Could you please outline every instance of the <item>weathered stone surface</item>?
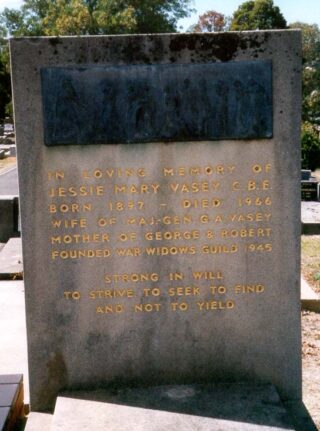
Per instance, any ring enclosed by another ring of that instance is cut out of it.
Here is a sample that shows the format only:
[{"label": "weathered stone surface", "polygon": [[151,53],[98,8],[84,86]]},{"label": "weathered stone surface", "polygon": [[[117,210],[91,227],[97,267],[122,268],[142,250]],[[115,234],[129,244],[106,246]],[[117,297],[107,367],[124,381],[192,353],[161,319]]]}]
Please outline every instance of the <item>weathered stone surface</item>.
[{"label": "weathered stone surface", "polygon": [[51,414],[32,412],[28,415],[28,419],[26,424],[25,431],[51,431],[52,416]]},{"label": "weathered stone surface", "polygon": [[301,218],[302,224],[301,229],[301,233],[305,235],[316,235],[320,234],[320,202],[304,201],[301,204]]},{"label": "weathered stone surface", "polygon": [[[239,34],[126,36],[80,38],[49,38],[15,39],[11,41],[17,145],[19,168],[28,332],[31,405],[33,410],[52,409],[56,395],[61,389],[91,388],[97,386],[180,384],[214,381],[257,381],[274,383],[283,398],[296,399],[301,397],[299,272],[300,196],[299,106],[300,102],[300,34],[295,31]],[[60,67],[143,65],[253,61],[272,61],[273,103],[273,139],[157,143],[45,147],[44,142],[44,122],[40,75],[43,68]]]},{"label": "weathered stone surface", "polygon": [[102,391],[73,393],[63,395],[58,397],[52,423],[52,431],[80,431],[90,429],[98,431],[107,429],[111,431],[140,431],[144,430],[164,431],[170,429],[177,431],[193,430],[206,431],[262,431],[295,430],[274,386],[268,385],[222,384],[215,385],[200,385],[157,387],[150,389],[137,389],[118,391],[111,393]]}]

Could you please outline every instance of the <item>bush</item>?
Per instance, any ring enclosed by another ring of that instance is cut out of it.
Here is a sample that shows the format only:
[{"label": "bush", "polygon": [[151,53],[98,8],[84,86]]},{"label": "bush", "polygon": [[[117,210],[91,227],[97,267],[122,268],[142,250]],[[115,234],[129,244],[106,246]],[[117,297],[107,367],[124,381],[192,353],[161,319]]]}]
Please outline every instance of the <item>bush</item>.
[{"label": "bush", "polygon": [[302,123],[301,138],[301,148],[302,164],[302,168],[307,169],[315,170],[315,169],[320,167],[320,134],[315,125],[307,122]]}]

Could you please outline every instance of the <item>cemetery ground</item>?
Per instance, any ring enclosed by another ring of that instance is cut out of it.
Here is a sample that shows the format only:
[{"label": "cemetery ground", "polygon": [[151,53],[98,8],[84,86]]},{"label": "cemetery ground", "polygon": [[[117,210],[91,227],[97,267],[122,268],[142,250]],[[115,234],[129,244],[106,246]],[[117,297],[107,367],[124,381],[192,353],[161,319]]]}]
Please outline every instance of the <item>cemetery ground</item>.
[{"label": "cemetery ground", "polygon": [[12,167],[16,166],[16,157],[6,157],[5,159],[1,160],[0,161],[0,173],[3,172],[8,169]]},{"label": "cemetery ground", "polygon": [[312,235],[310,236],[302,235],[301,239],[301,243],[302,255],[301,253],[302,261],[302,274],[311,287],[316,291],[314,292],[320,293],[320,235]]},{"label": "cemetery ground", "polygon": [[[312,416],[319,430],[320,428],[320,375],[319,371],[320,367],[320,313],[306,311],[302,311],[302,351],[303,373],[303,387],[304,401]],[[316,235],[308,236],[303,235],[301,239],[301,267],[302,275],[315,292],[320,294],[320,236]]]},{"label": "cemetery ground", "polygon": [[302,355],[303,377],[303,400],[318,429],[320,430],[320,371],[320,313],[318,313],[307,311],[302,311]]}]

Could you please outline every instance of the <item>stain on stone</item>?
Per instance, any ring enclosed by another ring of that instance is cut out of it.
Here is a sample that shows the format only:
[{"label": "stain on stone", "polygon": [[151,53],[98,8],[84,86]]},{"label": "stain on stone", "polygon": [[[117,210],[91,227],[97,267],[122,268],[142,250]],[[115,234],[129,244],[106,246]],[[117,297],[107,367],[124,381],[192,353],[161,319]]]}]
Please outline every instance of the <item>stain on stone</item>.
[{"label": "stain on stone", "polygon": [[58,317],[60,322],[61,326],[65,326],[70,325],[72,321],[74,316],[73,315],[71,311],[68,312],[70,313],[59,313]]},{"label": "stain on stone", "polygon": [[58,45],[63,43],[61,39],[56,37],[57,38],[49,38],[49,44],[55,47],[58,46]]},{"label": "stain on stone", "polygon": [[158,37],[153,39],[153,42],[151,46],[151,50],[154,60],[159,61],[164,58],[165,58],[164,47],[164,43],[162,38],[161,38]]},{"label": "stain on stone", "polygon": [[262,38],[260,34],[255,37],[233,33],[221,33],[213,35],[211,34],[193,34],[173,36],[170,42],[170,51],[177,53],[186,50],[194,51],[195,49],[200,55],[204,55],[207,60],[210,52],[212,56],[211,62],[214,59],[221,61],[229,61],[233,59],[239,49],[245,50],[247,49],[260,48],[268,36],[265,33]]},{"label": "stain on stone", "polygon": [[67,368],[65,362],[64,358],[61,352],[58,351],[54,353],[53,352],[46,365],[48,376],[47,384],[41,386],[36,404],[40,405],[40,403],[43,407],[42,411],[52,412],[55,402],[57,394],[62,390],[66,389],[68,378]]},{"label": "stain on stone", "polygon": [[[40,43],[44,40],[42,38],[38,37],[30,37],[29,39],[28,37],[28,42],[34,44]],[[25,40],[24,36],[19,38],[15,38],[14,37],[15,41],[21,42],[24,42]]]},{"label": "stain on stone", "polygon": [[122,48],[122,57],[128,62],[141,61],[146,63],[150,63],[150,58],[147,56],[143,50],[144,45],[142,42],[141,38],[137,37],[138,38],[131,37],[124,41],[125,42]]},{"label": "stain on stone", "polygon": [[63,42],[60,38],[49,38],[49,44],[54,48],[53,53],[54,55],[58,55],[58,46],[64,43]]},{"label": "stain on stone", "polygon": [[186,35],[182,34],[182,35],[173,36],[170,42],[170,51],[175,52],[179,52],[185,49],[192,50],[194,50],[196,46],[197,42],[198,39],[199,41],[199,36],[203,36],[201,35],[194,34]]},{"label": "stain on stone", "polygon": [[97,347],[102,344],[102,338],[101,334],[91,333],[89,333],[86,342],[85,349],[90,352]]}]

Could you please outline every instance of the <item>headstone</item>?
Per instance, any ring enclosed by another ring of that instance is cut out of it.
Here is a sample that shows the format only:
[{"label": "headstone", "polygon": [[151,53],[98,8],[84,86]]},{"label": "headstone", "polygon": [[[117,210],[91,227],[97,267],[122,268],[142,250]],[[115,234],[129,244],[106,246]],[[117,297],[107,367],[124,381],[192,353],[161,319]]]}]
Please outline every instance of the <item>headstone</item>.
[{"label": "headstone", "polygon": [[314,178],[309,179],[311,180],[305,180],[301,181],[301,200],[306,201],[315,201],[319,200],[318,187],[318,181]]},{"label": "headstone", "polygon": [[303,181],[310,180],[311,174],[311,170],[303,169],[301,171],[301,180]]},{"label": "headstone", "polygon": [[10,148],[10,157],[16,157],[16,147],[15,145],[11,145]]},{"label": "headstone", "polygon": [[19,229],[18,222],[19,214],[18,197],[13,195],[0,195],[0,243],[5,243],[9,241],[13,237],[19,236]]},{"label": "headstone", "polygon": [[100,387],[246,381],[275,384],[283,400],[301,399],[299,270],[300,218],[300,151],[299,147],[300,65],[300,34],[296,30],[220,34],[158,35],[14,39],[10,40],[20,187],[30,375],[31,408],[38,411],[51,410],[59,391]]}]

